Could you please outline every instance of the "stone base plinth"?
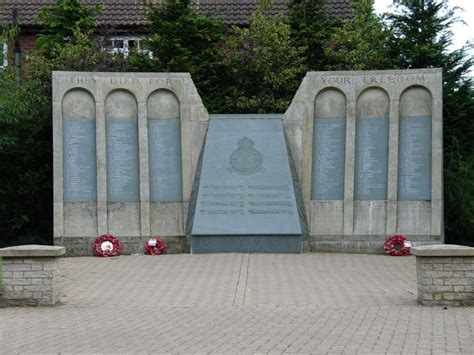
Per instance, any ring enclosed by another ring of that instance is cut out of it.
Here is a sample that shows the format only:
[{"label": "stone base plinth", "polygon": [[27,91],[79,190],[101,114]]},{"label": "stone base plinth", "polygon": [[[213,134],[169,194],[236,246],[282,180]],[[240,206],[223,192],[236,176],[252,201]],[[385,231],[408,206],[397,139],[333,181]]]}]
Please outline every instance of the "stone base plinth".
[{"label": "stone base plinth", "polygon": [[0,255],[3,259],[2,276],[2,282],[3,286],[0,290],[0,306],[33,306],[54,305],[59,302],[60,294],[59,281],[60,273],[58,265],[58,256],[65,254],[65,247],[60,247],[35,245],[20,246],[0,249]]},{"label": "stone base plinth", "polygon": [[474,248],[456,245],[433,245],[412,248],[412,254],[416,255],[418,294],[418,300],[422,305],[433,306],[474,306]]}]

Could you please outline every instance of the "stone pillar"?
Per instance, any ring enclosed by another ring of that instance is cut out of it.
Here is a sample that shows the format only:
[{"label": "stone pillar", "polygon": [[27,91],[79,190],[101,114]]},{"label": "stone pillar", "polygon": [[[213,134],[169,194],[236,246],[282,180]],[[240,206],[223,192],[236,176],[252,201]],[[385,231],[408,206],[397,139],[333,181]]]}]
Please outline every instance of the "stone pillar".
[{"label": "stone pillar", "polygon": [[60,274],[58,263],[58,257],[66,253],[64,247],[37,245],[24,245],[0,249],[0,255],[3,259],[2,274],[2,283],[3,287],[0,290],[0,307],[11,306],[33,306],[54,305],[59,302],[60,296],[59,280]]},{"label": "stone pillar", "polygon": [[457,245],[428,245],[411,248],[411,253],[416,255],[418,298],[419,303],[423,305],[430,306],[442,305],[443,306],[463,306],[474,305],[474,248]]}]

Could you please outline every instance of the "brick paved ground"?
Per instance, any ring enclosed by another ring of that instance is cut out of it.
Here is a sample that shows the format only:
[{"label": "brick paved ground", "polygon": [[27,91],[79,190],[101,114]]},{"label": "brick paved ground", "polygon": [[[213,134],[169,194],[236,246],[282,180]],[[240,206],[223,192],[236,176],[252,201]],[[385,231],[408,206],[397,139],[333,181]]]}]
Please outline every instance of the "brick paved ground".
[{"label": "brick paved ground", "polygon": [[63,289],[63,304],[55,307],[0,309],[0,354],[27,353],[210,353],[329,353],[366,354],[405,353],[474,354],[474,307],[455,308],[421,307],[416,304],[415,257],[391,257],[379,255],[323,254],[288,255],[238,254],[198,255],[128,256],[113,258],[66,258],[61,260]]}]

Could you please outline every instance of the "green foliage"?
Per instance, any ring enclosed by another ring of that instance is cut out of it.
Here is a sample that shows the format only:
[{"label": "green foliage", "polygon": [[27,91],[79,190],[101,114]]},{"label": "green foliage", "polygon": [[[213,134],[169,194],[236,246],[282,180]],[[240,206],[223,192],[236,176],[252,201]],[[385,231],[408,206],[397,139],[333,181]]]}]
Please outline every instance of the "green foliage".
[{"label": "green foliage", "polygon": [[55,57],[57,52],[61,46],[73,40],[75,33],[91,34],[96,29],[97,25],[96,21],[94,17],[100,14],[104,8],[100,5],[90,6],[85,6],[81,0],[56,0],[54,4],[41,8],[38,13],[38,24],[45,26],[38,38],[37,46],[46,58],[51,58]]},{"label": "green foliage", "polygon": [[133,56],[130,64],[135,65],[134,70],[147,70],[171,72],[189,72],[210,111],[218,110],[220,105],[218,95],[225,83],[222,63],[223,53],[221,43],[225,36],[226,26],[221,22],[199,14],[189,8],[189,1],[171,0],[161,5],[150,5],[148,14],[151,34],[146,42],[147,48],[153,52],[154,59],[151,64],[146,58]]},{"label": "green foliage", "polygon": [[325,49],[329,44],[330,37],[335,28],[340,25],[338,20],[328,16],[326,10],[327,2],[324,0],[294,0],[289,3],[288,19],[291,29],[291,37],[294,42],[295,47],[304,48],[307,66],[310,70],[324,70],[328,69],[331,63],[331,59],[327,57]]},{"label": "green foliage", "polygon": [[466,151],[465,147],[461,146],[455,137],[451,137],[451,141],[448,149],[445,154],[445,214],[447,218],[446,229],[447,238],[449,242],[474,246],[474,240],[472,236],[472,228],[474,225],[474,195],[474,153]]},{"label": "green foliage", "polygon": [[[28,71],[23,73],[23,80],[19,81],[19,68],[9,67],[1,72],[0,85],[0,168],[2,172],[0,179],[0,236],[0,246],[28,243],[51,243],[53,218],[52,180],[51,70],[87,70],[106,69],[124,62],[120,56],[111,56],[101,51],[98,44],[89,36],[93,22],[88,17],[90,13],[82,11],[76,7],[69,7],[65,5],[77,5],[75,1],[66,0],[57,2],[53,7],[41,12],[46,23],[44,33],[48,34],[40,39],[42,52],[31,57],[28,66]],[[60,15],[62,10],[66,13],[59,17],[63,22],[46,16]],[[12,31],[9,39],[14,40],[15,31]],[[77,14],[72,10],[77,9]]]},{"label": "green foliage", "polygon": [[0,142],[0,168],[2,172],[0,179],[0,230],[0,245],[20,244],[33,241],[38,243],[51,242],[52,228],[52,187],[51,136],[50,87],[40,80],[31,78],[21,86],[17,86],[16,73],[17,68],[10,68],[4,71],[2,80],[0,80]]},{"label": "green foliage", "polygon": [[303,55],[305,48],[294,47],[290,39],[290,26],[279,17],[267,19],[261,11],[257,11],[250,18],[250,28],[235,28],[232,35],[227,38],[225,45],[226,50],[225,65],[232,74],[229,84],[231,92],[227,99],[226,108],[231,112],[284,112],[288,106],[305,72],[304,59]]},{"label": "green foliage", "polygon": [[465,241],[464,237],[471,235],[474,229],[472,197],[472,182],[474,178],[473,161],[474,145],[474,100],[472,81],[468,76],[468,72],[473,63],[472,58],[467,56],[466,48],[449,52],[448,48],[451,44],[453,35],[450,28],[458,20],[454,9],[448,7],[446,3],[438,0],[421,2],[417,0],[408,0],[400,7],[401,13],[387,15],[392,31],[390,42],[390,54],[398,68],[414,68],[439,67],[443,68],[443,77],[444,159],[445,193],[445,223],[447,240],[453,242]]},{"label": "green foliage", "polygon": [[391,66],[391,59],[388,53],[388,31],[384,29],[383,20],[375,14],[373,8],[374,0],[353,0],[353,4],[355,12],[355,18],[346,20],[340,28],[335,28],[333,33],[330,37],[330,45],[325,47],[325,55],[330,58],[332,65],[330,66],[332,70],[367,70],[386,69]]}]

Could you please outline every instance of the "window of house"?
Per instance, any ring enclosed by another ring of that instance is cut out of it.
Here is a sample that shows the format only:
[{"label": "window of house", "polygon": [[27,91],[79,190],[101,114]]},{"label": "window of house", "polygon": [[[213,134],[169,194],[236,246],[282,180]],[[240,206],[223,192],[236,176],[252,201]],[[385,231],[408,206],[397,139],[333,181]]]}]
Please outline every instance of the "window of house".
[{"label": "window of house", "polygon": [[2,69],[6,67],[8,63],[7,58],[7,45],[6,41],[2,43],[0,41],[0,69]]},{"label": "window of house", "polygon": [[105,49],[113,53],[122,53],[126,58],[131,50],[137,50],[139,54],[147,55],[152,59],[152,52],[148,50],[144,47],[144,38],[137,36],[118,36],[109,38],[105,42]]}]

